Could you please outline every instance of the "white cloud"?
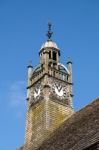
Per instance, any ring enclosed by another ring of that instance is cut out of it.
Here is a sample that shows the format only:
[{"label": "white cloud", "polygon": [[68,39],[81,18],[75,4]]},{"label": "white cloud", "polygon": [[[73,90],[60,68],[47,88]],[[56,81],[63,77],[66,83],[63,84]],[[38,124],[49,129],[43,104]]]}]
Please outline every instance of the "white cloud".
[{"label": "white cloud", "polygon": [[9,93],[8,96],[9,94],[10,105],[13,107],[21,107],[25,105],[26,103],[26,83],[23,81],[17,81],[13,83],[12,83],[9,89]]}]

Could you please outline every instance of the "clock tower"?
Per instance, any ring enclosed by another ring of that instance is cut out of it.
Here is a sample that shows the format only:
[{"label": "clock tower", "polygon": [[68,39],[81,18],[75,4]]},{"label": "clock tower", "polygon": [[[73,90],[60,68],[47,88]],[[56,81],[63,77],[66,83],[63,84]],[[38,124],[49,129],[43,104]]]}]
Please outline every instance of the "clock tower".
[{"label": "clock tower", "polygon": [[49,23],[48,26],[48,30],[47,35],[48,39],[47,40],[42,46],[39,52],[40,62],[38,66],[34,68],[33,69],[32,64],[29,64],[28,69],[28,77],[27,96],[28,108],[27,113],[26,124],[25,145],[25,150],[32,150],[30,149],[36,150],[42,143],[43,142],[50,137],[53,132],[67,119],[73,114],[72,97],[72,64],[71,60],[68,60],[66,66],[60,63],[60,50],[57,45],[52,39],[51,23]]}]

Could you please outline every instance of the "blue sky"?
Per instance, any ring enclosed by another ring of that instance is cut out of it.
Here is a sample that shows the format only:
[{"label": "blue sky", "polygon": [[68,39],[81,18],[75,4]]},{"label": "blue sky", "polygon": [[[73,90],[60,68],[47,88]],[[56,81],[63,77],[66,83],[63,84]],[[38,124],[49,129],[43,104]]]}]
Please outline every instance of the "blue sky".
[{"label": "blue sky", "polygon": [[26,111],[26,94],[27,72],[27,65],[31,59],[34,67],[39,63],[39,57],[38,52],[41,46],[46,40],[47,24],[50,19],[53,25],[52,29],[54,33],[53,35],[53,39],[61,50],[61,62],[65,64],[68,57],[71,57],[73,62],[73,79],[74,85],[73,89],[74,93],[74,107],[76,111],[80,109],[98,97],[99,97],[99,0],[8,0],[0,0],[0,71],[0,116],[1,120],[0,127],[0,150],[13,150],[20,146],[20,145],[24,143],[25,121]]}]

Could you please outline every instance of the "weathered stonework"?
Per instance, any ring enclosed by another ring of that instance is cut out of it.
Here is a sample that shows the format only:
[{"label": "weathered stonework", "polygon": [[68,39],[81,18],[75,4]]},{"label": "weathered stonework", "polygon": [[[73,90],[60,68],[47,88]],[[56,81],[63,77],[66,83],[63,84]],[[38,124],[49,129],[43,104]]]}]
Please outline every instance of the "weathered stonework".
[{"label": "weathered stonework", "polygon": [[[35,150],[41,145],[44,140],[48,138],[51,133],[56,129],[67,119],[73,114],[73,111],[69,102],[69,105],[66,104],[66,102],[59,102],[59,98],[58,100],[57,97],[53,96],[52,90],[52,86],[53,82],[57,82],[59,81],[52,78],[47,75],[43,77],[39,83],[42,87],[43,89],[41,93],[41,97],[40,95],[38,101],[39,102],[33,103],[32,102],[28,110],[27,117],[26,134],[26,145],[27,149],[31,148],[31,147]],[[32,90],[31,93],[32,93],[38,83],[36,83],[31,90]],[[65,83],[61,81],[60,81],[62,85],[65,85]],[[30,101],[34,100],[33,99],[31,94],[31,99]]]},{"label": "weathered stonework", "polygon": [[29,129],[30,131],[27,136],[28,137],[29,135],[29,138],[30,138],[31,135],[31,139],[27,139],[29,140],[28,141],[28,144],[30,148],[31,146],[34,150],[36,149],[41,145],[44,140],[48,138],[51,133],[57,128],[61,125],[60,124],[64,122],[72,113],[71,109],[67,108],[59,104],[56,105],[56,103],[50,100],[51,101],[42,100],[44,101],[38,102],[40,103],[33,107],[34,106],[32,106],[30,114],[31,116],[31,121],[32,119],[30,126],[32,126],[31,130]]},{"label": "weathered stonework", "polygon": [[24,146],[19,149],[20,150],[36,150],[45,140],[49,138],[50,134],[51,134],[67,119],[74,113],[73,109],[72,98],[72,62],[68,60],[67,66],[64,66],[64,65],[60,63],[60,50],[56,44],[55,42],[54,42],[50,39],[48,39],[43,45],[40,50],[39,54],[40,58],[40,63],[34,70],[31,64],[29,64],[28,69],[28,80],[27,93],[28,107],[26,121],[26,125],[25,142]]}]

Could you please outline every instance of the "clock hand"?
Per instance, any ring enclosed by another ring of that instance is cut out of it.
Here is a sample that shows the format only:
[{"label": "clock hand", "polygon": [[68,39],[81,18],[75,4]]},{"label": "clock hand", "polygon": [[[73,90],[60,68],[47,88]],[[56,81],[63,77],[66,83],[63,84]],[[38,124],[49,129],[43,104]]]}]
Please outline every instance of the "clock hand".
[{"label": "clock hand", "polygon": [[62,88],[60,85],[59,89],[59,93],[62,89]]},{"label": "clock hand", "polygon": [[57,90],[59,88],[57,84],[56,86]]},{"label": "clock hand", "polygon": [[38,93],[37,88],[35,90],[36,93]]}]

